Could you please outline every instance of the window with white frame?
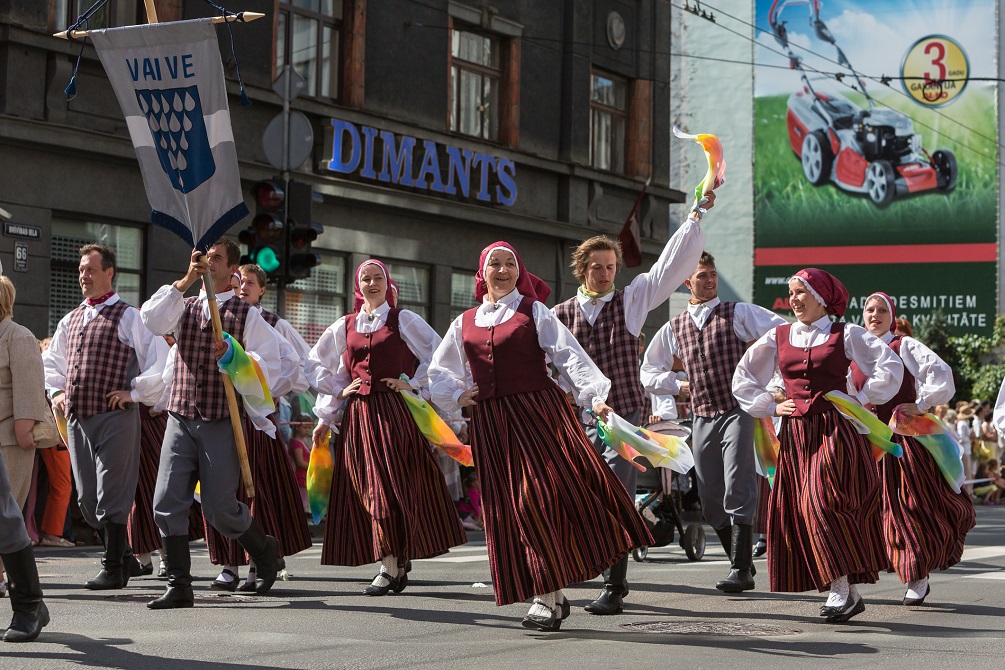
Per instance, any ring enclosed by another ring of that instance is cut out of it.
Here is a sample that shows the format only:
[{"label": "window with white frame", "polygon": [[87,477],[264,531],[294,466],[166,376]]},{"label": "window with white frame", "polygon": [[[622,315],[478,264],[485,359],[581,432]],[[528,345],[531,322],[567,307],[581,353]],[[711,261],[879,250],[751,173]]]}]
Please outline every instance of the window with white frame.
[{"label": "window with white frame", "polygon": [[430,297],[429,274],[428,268],[397,262],[386,262],[385,264],[391,277],[398,285],[399,293],[397,306],[412,311],[428,321],[430,309]]},{"label": "window with white frame", "polygon": [[287,63],[306,80],[305,96],[338,99],[341,47],[343,40],[343,0],[280,0],[276,39],[276,71],[278,76]]},{"label": "window with white frame", "polygon": [[[345,273],[346,261],[345,257],[318,250],[322,262],[312,269],[310,277],[300,280],[286,289],[286,312],[283,316],[300,334],[309,345],[313,346],[319,339],[324,330],[346,313]],[[263,297],[262,302],[265,309],[276,312],[276,291],[271,285]]]},{"label": "window with white frame", "polygon": [[451,51],[450,84],[451,99],[449,129],[453,131],[493,141],[498,138],[499,126],[499,102],[502,73],[500,63],[500,39],[455,26],[451,31]]},{"label": "window with white frame", "polygon": [[590,163],[594,168],[617,173],[623,173],[625,168],[625,159],[628,87],[625,81],[616,77],[594,70],[591,74],[590,126],[591,130]]},{"label": "window with white frame", "polygon": [[87,244],[96,243],[104,244],[115,250],[117,266],[113,286],[120,298],[129,304],[138,307],[142,302],[142,276],[144,249],[142,228],[125,225],[77,221],[53,217],[51,237],[51,262],[49,320],[49,334],[53,334],[59,321],[82,302],[83,298],[79,281],[80,248]]},{"label": "window with white frame", "polygon": [[453,271],[451,275],[451,322],[468,309],[478,306],[478,301],[474,298],[475,282],[474,271]]}]

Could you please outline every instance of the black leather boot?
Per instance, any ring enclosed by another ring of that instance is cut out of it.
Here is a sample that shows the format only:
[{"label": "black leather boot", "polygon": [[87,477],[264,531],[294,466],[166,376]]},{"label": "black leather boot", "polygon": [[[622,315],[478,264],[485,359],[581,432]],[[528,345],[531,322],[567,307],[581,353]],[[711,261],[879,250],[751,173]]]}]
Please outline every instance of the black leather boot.
[{"label": "black leather boot", "polygon": [[280,547],[277,539],[264,533],[256,521],[252,520],[252,523],[248,530],[237,539],[255,562],[257,573],[255,593],[261,595],[268,593],[276,580],[279,569],[279,555]]},{"label": "black leather boot", "polygon": [[6,642],[27,642],[36,639],[44,626],[50,622],[49,613],[45,605],[31,545],[19,551],[2,555],[8,577],[8,591],[13,612],[13,618],[2,639]]},{"label": "black leather boot", "polygon": [[731,560],[732,544],[732,526],[728,523],[725,527],[715,529],[715,531],[725,552],[727,557]]},{"label": "black leather boot", "polygon": [[587,612],[600,615],[614,615],[623,611],[623,597],[628,595],[627,576],[628,555],[627,554],[616,562],[604,573],[605,579],[605,584],[601,593],[597,599],[584,607]]},{"label": "black leather boot", "polygon": [[732,566],[726,579],[717,582],[716,588],[727,593],[736,593],[755,588],[752,569],[752,526],[748,524],[737,524],[732,526],[730,555]]},{"label": "black leather boot", "polygon": [[191,561],[189,550],[189,540],[187,535],[163,537],[163,552],[162,556],[167,566],[168,587],[165,593],[160,597],[146,604],[148,608],[153,609],[189,608],[194,606],[194,596],[192,588]]},{"label": "black leather boot", "polygon": [[104,552],[102,560],[102,570],[93,578],[85,583],[84,587],[91,590],[99,590],[120,589],[126,586],[128,569],[124,565],[123,561],[127,545],[127,529],[125,525],[108,522],[104,527]]}]

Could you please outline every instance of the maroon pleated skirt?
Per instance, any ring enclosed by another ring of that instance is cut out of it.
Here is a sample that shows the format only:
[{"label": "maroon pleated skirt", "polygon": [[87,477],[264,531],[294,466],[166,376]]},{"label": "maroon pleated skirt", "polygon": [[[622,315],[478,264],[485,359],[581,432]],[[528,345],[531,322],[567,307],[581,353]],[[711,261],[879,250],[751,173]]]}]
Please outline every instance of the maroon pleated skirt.
[{"label": "maroon pleated skirt", "polygon": [[871,446],[834,408],[819,414],[785,417],[782,424],[778,465],[768,510],[768,567],[771,590],[778,592],[825,591],[835,579],[847,575],[851,583],[876,583],[879,573],[889,566],[884,546],[881,523],[881,486]]},{"label": "maroon pleated skirt", "polygon": [[635,547],[649,546],[655,543],[628,493],[587,439],[570,405],[557,387],[541,391],[482,400],[472,408],[471,444],[480,486],[489,559],[497,606],[515,603],[595,577]]},{"label": "maroon pleated skirt", "polygon": [[[286,448],[278,433],[276,438],[271,438],[264,432],[256,429],[246,416],[242,418],[250,467],[256,495],[251,501],[246,498],[243,485],[238,487],[238,499],[248,505],[254,518],[266,533],[276,538],[280,545],[280,555],[285,556],[296,554],[312,545],[298,486]],[[206,534],[208,549],[212,563],[219,565],[232,565],[239,566],[247,564],[247,557],[243,548],[236,540],[227,538],[207,523]]]},{"label": "maroon pleated skirt", "polygon": [[400,567],[408,560],[434,557],[468,541],[428,441],[419,430],[399,393],[376,393],[351,396],[341,423],[334,456],[334,470],[321,563],[325,565],[356,566],[380,561],[387,556],[395,556]]},{"label": "maroon pleated skirt", "polygon": [[882,519],[887,551],[894,570],[903,583],[923,578],[934,570],[944,570],[959,562],[963,553],[966,535],[976,524],[975,512],[969,496],[965,491],[954,492],[943,476],[931,454],[912,437],[895,435],[895,441],[903,446],[904,454],[900,459],[887,455],[880,460],[882,483]]},{"label": "maroon pleated skirt", "polygon": [[[143,554],[160,550],[162,542],[159,531],[154,523],[152,507],[163,439],[167,421],[167,414],[163,412],[152,417],[147,407],[141,404],[141,433],[139,469],[135,499],[127,524],[129,541],[134,553]],[[201,506],[194,501],[189,513],[189,541],[202,539],[204,535]]]}]

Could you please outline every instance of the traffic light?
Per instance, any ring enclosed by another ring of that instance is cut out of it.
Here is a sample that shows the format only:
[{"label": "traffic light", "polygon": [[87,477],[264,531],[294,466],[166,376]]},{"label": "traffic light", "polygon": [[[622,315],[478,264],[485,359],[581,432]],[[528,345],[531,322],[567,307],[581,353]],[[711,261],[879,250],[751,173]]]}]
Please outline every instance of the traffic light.
[{"label": "traffic light", "polygon": [[264,180],[256,183],[251,191],[256,203],[256,212],[250,226],[239,234],[240,242],[247,245],[247,255],[241,258],[242,263],[256,263],[268,274],[270,280],[277,280],[282,276],[283,262],[283,239],[288,226],[284,225],[286,201],[286,194],[281,181],[275,180]]},{"label": "traffic light", "polygon": [[312,244],[323,231],[323,226],[312,220],[313,205],[314,199],[321,196],[313,192],[309,184],[290,181],[289,186],[289,201],[287,228],[289,247],[288,261],[284,275],[286,284],[309,277],[312,269],[320,263],[320,256],[312,251]]}]

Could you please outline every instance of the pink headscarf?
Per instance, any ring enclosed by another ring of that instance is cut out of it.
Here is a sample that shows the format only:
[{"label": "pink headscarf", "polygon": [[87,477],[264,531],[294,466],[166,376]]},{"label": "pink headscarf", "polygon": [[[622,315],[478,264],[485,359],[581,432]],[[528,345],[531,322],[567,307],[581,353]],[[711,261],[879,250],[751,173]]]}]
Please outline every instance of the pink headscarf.
[{"label": "pink headscarf", "polygon": [[888,294],[881,292],[874,292],[867,297],[866,304],[872,297],[878,297],[885,302],[891,315],[890,332],[895,334],[896,328],[896,309],[893,301]]},{"label": "pink headscarf", "polygon": [[475,299],[480,303],[488,291],[484,276],[487,263],[492,251],[498,249],[504,249],[513,254],[518,270],[518,276],[516,282],[516,288],[522,295],[530,297],[541,302],[545,301],[551,292],[551,288],[542,280],[525,269],[515,249],[509,244],[503,241],[498,241],[489,245],[481,252],[478,271],[475,276]]},{"label": "pink headscarf", "polygon": [[364,298],[360,286],[360,278],[363,268],[368,265],[376,265],[381,269],[384,275],[387,285],[385,296],[385,300],[392,308],[396,303],[396,295],[392,286],[393,282],[390,277],[386,267],[383,263],[375,259],[368,259],[359,265],[356,271],[354,279],[354,312],[358,312],[360,308],[364,303]]},{"label": "pink headscarf", "polygon": [[825,271],[815,268],[805,268],[796,273],[792,277],[799,279],[822,305],[826,308],[827,313],[839,318],[844,316],[849,300],[849,294],[846,288],[836,277]]}]

